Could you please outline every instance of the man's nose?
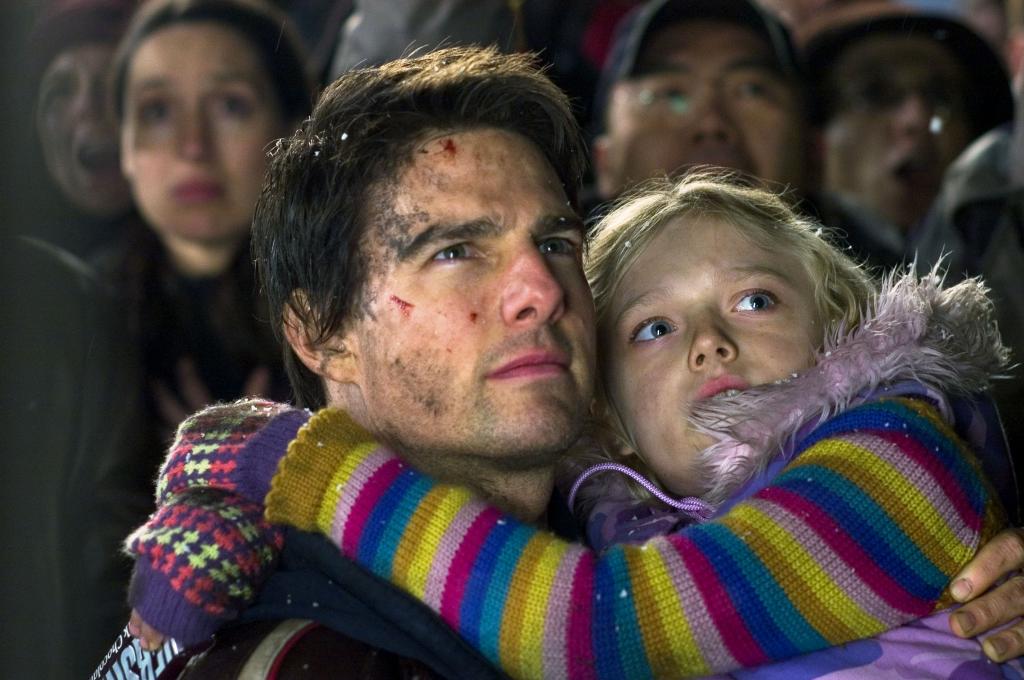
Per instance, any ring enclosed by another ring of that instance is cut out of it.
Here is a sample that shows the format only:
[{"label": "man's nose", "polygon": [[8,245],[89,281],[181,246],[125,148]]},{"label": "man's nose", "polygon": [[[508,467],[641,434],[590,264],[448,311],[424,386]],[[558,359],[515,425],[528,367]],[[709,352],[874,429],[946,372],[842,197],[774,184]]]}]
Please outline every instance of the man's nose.
[{"label": "man's nose", "polygon": [[736,345],[722,326],[717,320],[707,317],[699,320],[695,329],[688,359],[690,369],[694,371],[705,371],[712,367],[734,361],[738,355],[738,349]]},{"label": "man's nose", "polygon": [[901,133],[920,133],[928,130],[931,118],[936,112],[938,108],[919,92],[911,91],[905,94],[895,105],[892,111],[892,120],[897,131]]},{"label": "man's nose", "polygon": [[695,99],[692,119],[691,134],[695,142],[710,142],[726,143],[734,141],[736,136],[730,111],[723,88],[713,84],[707,84],[701,91],[701,95]]},{"label": "man's nose", "polygon": [[502,320],[509,326],[545,325],[557,321],[565,311],[566,292],[562,284],[552,271],[549,261],[534,246],[517,256],[505,273],[505,280],[501,305]]},{"label": "man's nose", "polygon": [[72,102],[72,111],[76,120],[88,120],[98,122],[111,119],[107,97],[107,88],[105,79],[99,75],[81,77]]}]

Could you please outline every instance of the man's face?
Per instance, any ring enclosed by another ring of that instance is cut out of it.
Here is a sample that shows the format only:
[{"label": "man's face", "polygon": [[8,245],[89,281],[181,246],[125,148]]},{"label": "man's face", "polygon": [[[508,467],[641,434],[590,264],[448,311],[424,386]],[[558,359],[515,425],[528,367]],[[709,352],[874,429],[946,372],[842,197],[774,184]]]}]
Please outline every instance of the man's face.
[{"label": "man's face", "polygon": [[801,186],[805,155],[802,134],[804,119],[796,87],[776,69],[770,46],[749,29],[727,22],[698,20],[672,25],[653,35],[637,64],[644,75],[618,82],[611,91],[605,135],[596,140],[594,155],[601,197],[610,199],[638,182],[660,174],[675,174],[693,165],[708,164],[737,170],[773,182]]},{"label": "man's face", "polygon": [[824,127],[824,189],[845,195],[865,205],[896,225],[907,230],[922,219],[936,196],[945,169],[971,139],[965,109],[967,76],[963,68],[943,46],[923,37],[878,35],[865,38],[846,49],[834,66],[826,84],[826,92],[833,108]]},{"label": "man's face", "polygon": [[107,101],[107,72],[114,50],[113,44],[88,43],[63,50],[55,57],[44,72],[38,93],[36,123],[42,150],[48,171],[67,199],[85,213],[99,217],[112,217],[126,211],[131,204],[130,192],[119,167],[117,126]]},{"label": "man's face", "polygon": [[[369,430],[416,459],[416,464],[449,479],[462,479],[473,466],[519,470],[548,465],[574,441],[591,398],[594,367],[594,316],[592,299],[581,268],[582,226],[553,170],[533,145],[517,135],[490,128],[429,137],[414,148],[411,161],[396,178],[370,194],[381,210],[370,216],[363,248],[370,266],[361,315],[344,330],[345,349],[355,354],[362,406],[345,403]],[[336,401],[328,380],[329,400]]]}]

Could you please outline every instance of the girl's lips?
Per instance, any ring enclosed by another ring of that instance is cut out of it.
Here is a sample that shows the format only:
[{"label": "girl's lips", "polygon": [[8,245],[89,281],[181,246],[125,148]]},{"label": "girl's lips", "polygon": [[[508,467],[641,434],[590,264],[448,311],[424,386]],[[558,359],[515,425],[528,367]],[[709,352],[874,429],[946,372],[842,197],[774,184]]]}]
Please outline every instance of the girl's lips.
[{"label": "girl's lips", "polygon": [[182,203],[198,203],[216,199],[221,197],[224,192],[222,185],[216,181],[198,180],[193,180],[180,183],[173,188],[173,195],[176,200]]},{"label": "girl's lips", "polygon": [[743,379],[733,375],[723,375],[706,381],[699,389],[696,394],[696,400],[706,399],[728,390],[743,390],[747,389],[751,386]]}]

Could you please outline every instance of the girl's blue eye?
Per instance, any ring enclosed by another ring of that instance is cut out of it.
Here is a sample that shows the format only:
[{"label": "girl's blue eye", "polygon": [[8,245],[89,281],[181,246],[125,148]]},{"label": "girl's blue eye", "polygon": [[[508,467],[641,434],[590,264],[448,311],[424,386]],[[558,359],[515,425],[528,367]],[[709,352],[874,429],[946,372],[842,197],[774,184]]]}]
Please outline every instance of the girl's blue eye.
[{"label": "girl's blue eye", "polygon": [[667,321],[663,319],[653,319],[642,323],[634,332],[632,339],[635,342],[648,342],[674,332],[675,328]]},{"label": "girl's blue eye", "polygon": [[775,305],[776,301],[772,295],[763,291],[758,291],[747,294],[742,297],[736,307],[737,311],[760,311]]}]

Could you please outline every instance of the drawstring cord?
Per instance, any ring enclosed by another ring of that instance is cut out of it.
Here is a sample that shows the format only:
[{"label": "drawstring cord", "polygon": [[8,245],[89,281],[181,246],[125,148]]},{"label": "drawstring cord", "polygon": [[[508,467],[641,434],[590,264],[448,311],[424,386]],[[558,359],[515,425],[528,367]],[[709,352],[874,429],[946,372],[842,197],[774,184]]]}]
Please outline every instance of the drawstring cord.
[{"label": "drawstring cord", "polygon": [[569,493],[568,504],[571,510],[574,506],[576,495],[583,482],[595,473],[606,471],[615,471],[627,475],[642,486],[652,495],[665,504],[681,511],[697,521],[706,521],[714,514],[715,508],[710,504],[697,497],[688,497],[680,499],[676,499],[669,496],[645,477],[629,467],[616,463],[601,463],[588,468],[580,474],[574,483]]}]

